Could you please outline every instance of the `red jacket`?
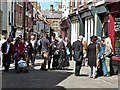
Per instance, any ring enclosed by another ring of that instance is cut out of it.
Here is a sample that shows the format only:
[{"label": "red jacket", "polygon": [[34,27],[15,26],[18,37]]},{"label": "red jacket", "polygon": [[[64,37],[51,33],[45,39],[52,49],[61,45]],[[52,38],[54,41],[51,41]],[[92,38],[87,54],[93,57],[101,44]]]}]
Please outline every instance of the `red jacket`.
[{"label": "red jacket", "polygon": [[15,43],[13,49],[16,54],[15,56],[16,60],[19,56],[23,56],[24,58],[25,54],[25,48],[24,43],[21,42],[20,44]]}]

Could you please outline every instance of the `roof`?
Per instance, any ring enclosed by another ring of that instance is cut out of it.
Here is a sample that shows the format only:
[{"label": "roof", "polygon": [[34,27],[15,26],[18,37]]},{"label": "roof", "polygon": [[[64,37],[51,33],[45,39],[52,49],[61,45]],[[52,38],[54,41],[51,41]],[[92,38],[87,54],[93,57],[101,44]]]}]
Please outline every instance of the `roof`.
[{"label": "roof", "polygon": [[43,21],[47,24],[50,24],[41,12],[37,12],[37,20]]},{"label": "roof", "polygon": [[54,11],[52,12],[49,10],[45,10],[43,11],[42,9],[41,13],[47,17],[45,18],[53,18],[51,19],[56,18],[57,18],[61,19],[62,17],[62,12],[58,11]]}]

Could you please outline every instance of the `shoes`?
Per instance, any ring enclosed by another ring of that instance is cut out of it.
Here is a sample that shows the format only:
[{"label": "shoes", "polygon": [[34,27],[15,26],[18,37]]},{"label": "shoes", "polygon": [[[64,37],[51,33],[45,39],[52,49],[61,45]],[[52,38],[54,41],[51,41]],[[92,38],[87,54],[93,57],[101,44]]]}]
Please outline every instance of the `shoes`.
[{"label": "shoes", "polygon": [[106,73],[108,74],[104,75],[104,77],[110,77],[110,73]]},{"label": "shoes", "polygon": [[110,77],[110,76],[109,72],[106,76],[109,77]]},{"label": "shoes", "polygon": [[54,67],[53,66],[52,70],[56,70],[58,68]]},{"label": "shoes", "polygon": [[80,76],[80,74],[75,74],[75,76]]}]

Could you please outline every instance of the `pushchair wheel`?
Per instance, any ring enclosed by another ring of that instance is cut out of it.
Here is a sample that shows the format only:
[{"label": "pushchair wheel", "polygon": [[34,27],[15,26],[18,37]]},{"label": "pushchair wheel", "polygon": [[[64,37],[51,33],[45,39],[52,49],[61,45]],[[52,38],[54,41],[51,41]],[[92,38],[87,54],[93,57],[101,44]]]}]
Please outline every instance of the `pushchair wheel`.
[{"label": "pushchair wheel", "polygon": [[23,71],[24,73],[28,73],[30,72],[26,69],[24,69]]}]

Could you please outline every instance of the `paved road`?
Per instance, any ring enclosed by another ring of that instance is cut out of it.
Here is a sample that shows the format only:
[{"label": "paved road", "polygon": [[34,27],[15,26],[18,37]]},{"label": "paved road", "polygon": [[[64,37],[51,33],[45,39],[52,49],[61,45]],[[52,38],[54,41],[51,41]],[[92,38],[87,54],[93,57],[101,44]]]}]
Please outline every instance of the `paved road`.
[{"label": "paved road", "polygon": [[1,78],[2,76],[2,87],[5,88],[50,88],[47,90],[54,88],[64,89],[65,90],[66,87],[68,89],[73,88],[118,88],[118,76],[116,75],[109,77],[99,77],[95,79],[89,78],[88,77],[88,71],[89,67],[82,67],[81,74],[82,75],[77,77],[75,76],[74,75],[74,61],[70,61],[71,66],[70,67],[65,69],[66,70],[58,70],[42,71],[40,70],[42,59],[36,59],[36,65],[33,69],[33,67],[30,67],[28,68],[30,72],[28,73],[22,73],[18,74],[13,70],[14,66],[12,65],[11,64],[11,68],[10,72],[3,72]]}]

